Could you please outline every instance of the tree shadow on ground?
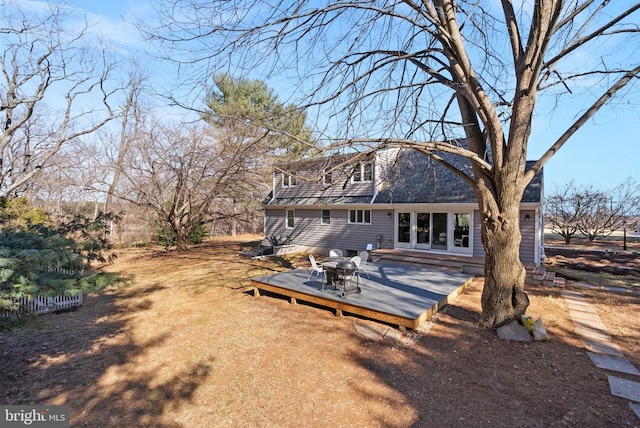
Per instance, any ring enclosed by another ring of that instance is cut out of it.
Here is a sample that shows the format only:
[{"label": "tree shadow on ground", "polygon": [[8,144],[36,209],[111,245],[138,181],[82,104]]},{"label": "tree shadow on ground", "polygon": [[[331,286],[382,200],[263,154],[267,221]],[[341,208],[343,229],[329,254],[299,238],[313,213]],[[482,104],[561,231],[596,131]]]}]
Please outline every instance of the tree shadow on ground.
[{"label": "tree shadow on ground", "polygon": [[[413,426],[468,426],[472,425],[503,426],[504,421],[513,421],[512,426],[534,427],[543,426],[615,426],[634,419],[627,403],[608,394],[608,385],[604,371],[595,368],[582,348],[561,340],[551,340],[544,342],[517,342],[498,339],[494,330],[481,328],[476,324],[480,314],[455,305],[451,305],[437,317],[437,323],[425,334],[415,334],[414,343],[405,350],[402,359],[395,358],[394,346],[379,353],[353,353],[352,358],[372,372],[381,381],[401,394],[405,404],[417,412]],[[577,402],[588,403],[589,413],[576,410]],[[387,415],[381,414],[377,418],[381,427],[388,424]],[[389,396],[374,396],[370,400],[389,400]],[[370,395],[370,391],[361,390],[359,394]],[[593,368],[589,370],[579,370],[583,367]]]},{"label": "tree shadow on ground", "polygon": [[[70,405],[71,426],[106,426],[123,427],[128,426],[181,427],[180,423],[169,421],[163,415],[191,398],[208,372],[212,361],[200,361],[174,374],[168,379],[161,379],[153,367],[135,369],[137,360],[142,359],[149,350],[169,340],[166,334],[159,334],[146,341],[137,341],[131,333],[130,317],[133,312],[148,311],[153,304],[146,296],[164,287],[153,285],[143,289],[137,287],[135,292],[124,289],[110,291],[103,295],[88,297],[84,306],[74,312],[39,317],[33,325],[5,332],[0,337],[0,392],[3,404],[41,404]],[[104,415],[110,415],[108,420],[104,420]]]}]

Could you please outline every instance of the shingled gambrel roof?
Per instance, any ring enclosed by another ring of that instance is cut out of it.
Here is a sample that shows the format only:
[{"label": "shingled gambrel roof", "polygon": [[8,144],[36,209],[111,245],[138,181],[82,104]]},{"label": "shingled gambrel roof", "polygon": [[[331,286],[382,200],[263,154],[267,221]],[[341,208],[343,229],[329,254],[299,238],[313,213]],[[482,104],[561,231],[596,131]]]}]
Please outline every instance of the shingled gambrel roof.
[{"label": "shingled gambrel roof", "polygon": [[301,205],[307,206],[316,205],[331,205],[354,204],[367,204],[371,202],[372,196],[356,196],[334,197],[302,197],[280,198],[272,198],[272,192],[263,202],[264,205],[276,205],[280,206]]},{"label": "shingled gambrel roof", "polygon": [[[459,176],[438,162],[419,152],[412,150],[406,150],[400,154],[395,164],[383,181],[382,188],[373,202],[377,204],[400,203],[477,203],[477,199],[473,188]],[[522,202],[529,203],[540,203],[542,198],[542,172],[539,172],[525,190]],[[470,161],[457,155],[441,153],[440,157],[472,177],[472,170]],[[530,168],[535,162],[528,160],[526,168]]]},{"label": "shingled gambrel roof", "polygon": [[305,180],[314,181],[323,175],[325,171],[335,167],[334,175],[341,177],[346,177],[352,173],[352,168],[357,162],[370,161],[374,159],[374,154],[370,153],[365,155],[357,153],[346,153],[323,157],[308,158],[296,161],[277,164],[276,169],[295,176],[300,179]]},{"label": "shingled gambrel roof", "polygon": [[[434,204],[477,203],[476,195],[472,187],[456,174],[438,162],[415,150],[403,150],[393,162],[391,167],[385,168],[386,177],[376,177],[377,183],[381,183],[379,192],[372,203],[376,204],[430,203]],[[274,198],[271,192],[268,197],[263,201],[263,205],[280,206],[294,206],[368,204],[372,202],[373,194],[364,196],[360,195],[321,196],[301,195]],[[307,175],[316,179],[322,174],[323,168],[348,160],[349,155],[340,155],[339,160],[328,158],[316,158],[285,165],[286,170],[301,176]],[[541,170],[526,188],[522,199],[523,203],[542,203],[543,174]],[[470,160],[449,153],[439,153],[440,157],[469,175],[473,176]],[[535,161],[528,161],[526,166],[528,170]],[[377,175],[383,169],[376,167]]]}]

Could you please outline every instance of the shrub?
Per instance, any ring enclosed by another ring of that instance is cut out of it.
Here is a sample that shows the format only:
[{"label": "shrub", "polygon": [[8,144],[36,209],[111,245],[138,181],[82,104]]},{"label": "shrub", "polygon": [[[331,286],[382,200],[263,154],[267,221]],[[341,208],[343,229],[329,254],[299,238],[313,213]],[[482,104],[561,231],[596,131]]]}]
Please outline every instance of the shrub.
[{"label": "shrub", "polygon": [[[156,236],[157,243],[166,247],[171,247],[176,245],[177,239],[174,231],[166,226],[161,226],[157,229]],[[207,233],[206,227],[202,225],[195,229],[189,236],[188,243],[192,245],[199,244],[203,242],[203,240]]]},{"label": "shrub", "polygon": [[75,296],[80,292],[97,292],[110,285],[122,282],[126,280],[118,275],[97,270],[91,266],[92,261],[106,262],[115,258],[115,254],[105,254],[111,248],[107,240],[102,236],[105,222],[111,216],[103,215],[94,221],[78,216],[68,222],[56,227],[39,224],[27,226],[25,231],[22,227],[10,228],[0,232],[0,297],[3,306],[9,307],[13,304],[11,299],[36,294],[48,296],[57,295]]}]

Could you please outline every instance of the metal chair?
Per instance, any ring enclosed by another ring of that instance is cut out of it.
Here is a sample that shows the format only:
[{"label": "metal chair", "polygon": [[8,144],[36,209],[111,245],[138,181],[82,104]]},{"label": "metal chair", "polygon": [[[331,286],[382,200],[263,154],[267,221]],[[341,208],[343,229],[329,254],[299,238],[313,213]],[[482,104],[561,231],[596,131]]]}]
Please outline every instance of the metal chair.
[{"label": "metal chair", "polygon": [[309,257],[312,267],[312,269],[308,277],[308,281],[310,279],[312,275],[324,275],[324,270],[322,266],[317,263],[314,256],[310,254]]}]

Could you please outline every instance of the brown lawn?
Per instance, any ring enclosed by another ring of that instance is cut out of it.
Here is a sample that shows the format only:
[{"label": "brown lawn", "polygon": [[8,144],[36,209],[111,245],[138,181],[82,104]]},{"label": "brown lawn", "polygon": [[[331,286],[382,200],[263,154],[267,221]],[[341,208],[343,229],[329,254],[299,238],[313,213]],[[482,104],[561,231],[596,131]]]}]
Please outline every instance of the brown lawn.
[{"label": "brown lawn", "polygon": [[[640,426],[627,401],[610,395],[606,371],[595,367],[575,334],[559,289],[530,286],[530,315],[543,317],[550,335],[548,342],[519,343],[498,340],[494,331],[477,327],[482,282],[481,278],[433,320],[397,343],[384,340],[375,342],[356,334],[350,317],[338,318],[330,311],[269,296],[255,298],[243,291],[251,278],[304,264],[304,256],[257,261],[236,256],[259,236],[215,240],[188,253],[147,249],[125,250],[110,269],[135,276],[135,284],[86,299],[85,305],[75,312],[43,316],[25,326],[0,334],[0,392],[4,404],[69,404],[72,427],[431,427],[484,426],[501,427],[601,427]],[[638,295],[586,290],[615,340],[635,366],[640,368],[640,312]]]}]

